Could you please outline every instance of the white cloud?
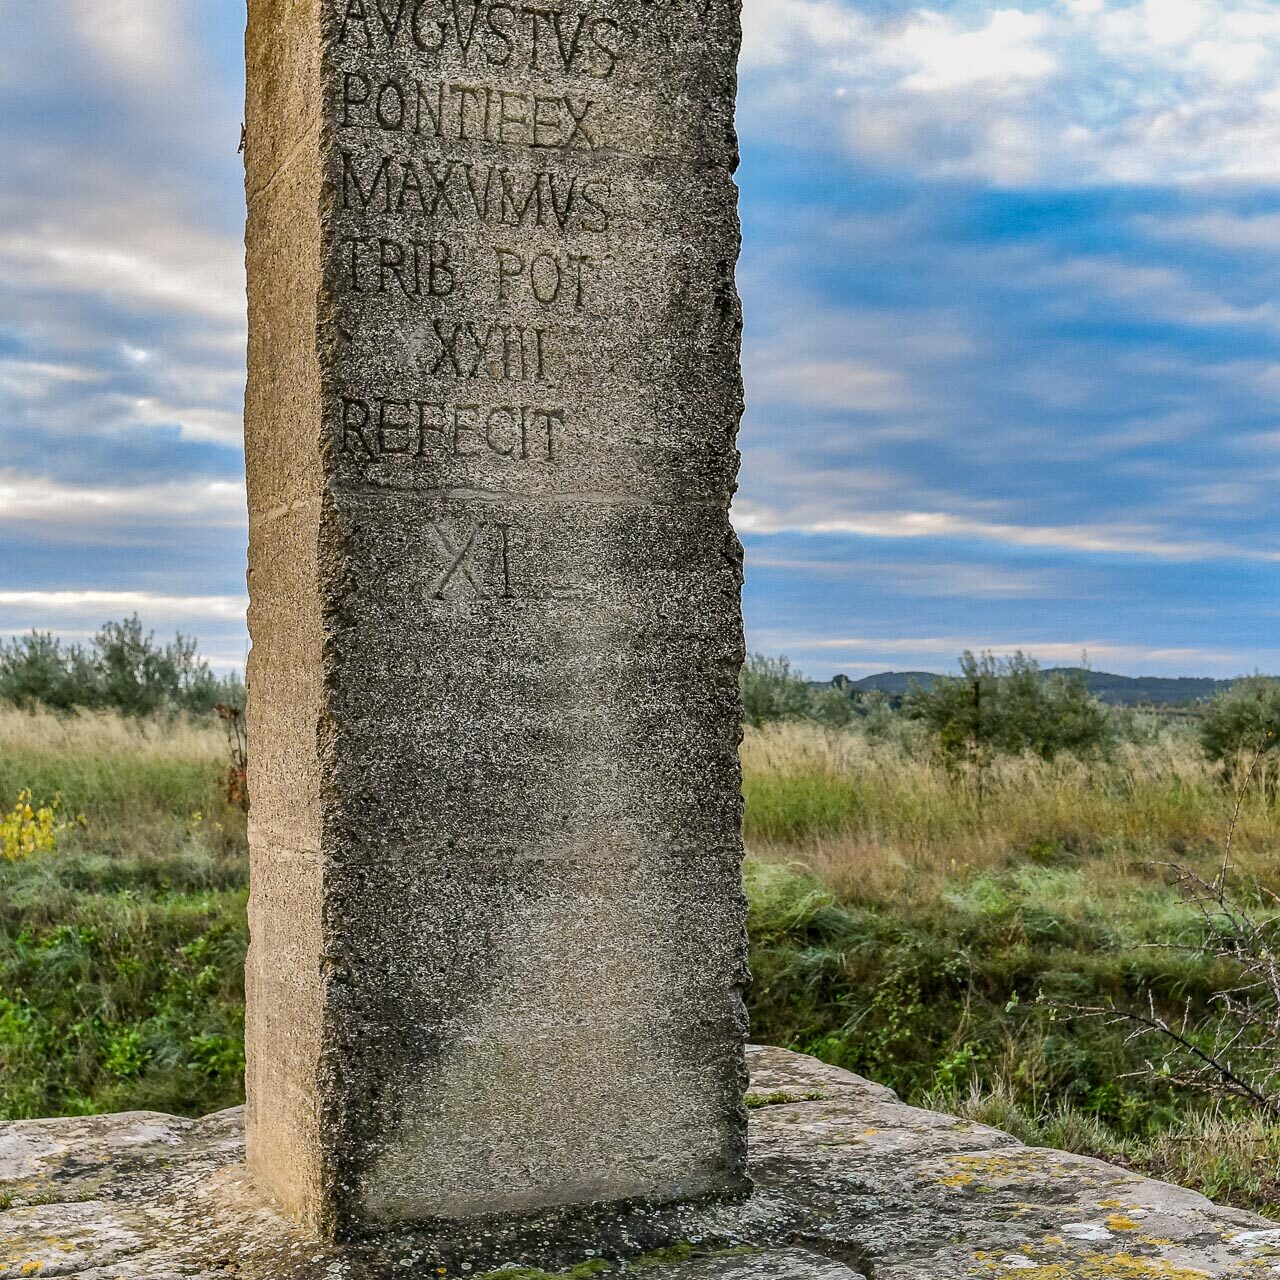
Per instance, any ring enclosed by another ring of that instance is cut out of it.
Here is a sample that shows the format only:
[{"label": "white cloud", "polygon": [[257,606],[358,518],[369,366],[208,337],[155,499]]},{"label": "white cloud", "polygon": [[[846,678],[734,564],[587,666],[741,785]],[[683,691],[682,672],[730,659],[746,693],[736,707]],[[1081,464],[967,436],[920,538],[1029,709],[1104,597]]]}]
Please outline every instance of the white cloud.
[{"label": "white cloud", "polygon": [[783,512],[740,499],[734,503],[734,524],[741,533],[762,535],[783,533],[838,534],[887,539],[957,538],[989,541],[1011,546],[1062,550],[1085,554],[1142,556],[1176,563],[1216,559],[1243,559],[1269,563],[1280,562],[1280,551],[1259,549],[1214,539],[1179,538],[1161,527],[1108,524],[1033,525],[981,519],[942,511],[879,510],[816,515],[814,507],[839,505],[815,501],[807,510]]},{"label": "white cloud", "polygon": [[798,120],[819,133],[825,129],[862,157],[937,174],[976,177],[998,184],[1163,183],[1212,179],[1263,180],[1280,176],[1280,20],[1272,0],[1141,0],[1018,0],[956,12],[920,4],[879,16],[858,15],[852,0],[746,0],[743,116],[749,131],[793,137]]},{"label": "white cloud", "polygon": [[775,555],[761,551],[754,545],[747,549],[748,574],[757,569],[772,569],[825,578],[855,580],[862,583],[875,582],[878,587],[906,595],[951,599],[1004,599],[1061,598],[1065,593],[1062,575],[1050,570],[1021,571],[980,564],[934,561],[926,564],[896,561],[878,561],[859,557],[848,560],[831,560]]},{"label": "white cloud", "polygon": [[1053,28],[1045,16],[1011,7],[995,10],[980,27],[966,26],[962,21],[923,7],[912,9],[907,16],[877,22],[834,0],[749,0],[744,4],[742,66],[747,71],[793,63],[801,52],[827,61],[828,67],[852,79],[867,73],[870,59],[878,70],[897,74],[901,86],[922,94],[986,84],[1001,92],[1027,81],[1040,81],[1055,72],[1058,63],[1046,42]]},{"label": "white cloud", "polygon": [[182,439],[195,442],[206,441],[229,446],[240,446],[243,436],[243,419],[239,412],[226,411],[199,404],[175,405],[153,397],[144,397],[131,400],[121,399],[121,419],[137,427],[179,427]]},{"label": "white cloud", "polygon": [[19,523],[27,525],[58,525],[68,532],[89,525],[116,527],[127,525],[219,526],[230,527],[246,524],[246,501],[243,483],[200,479],[127,487],[100,487],[72,485],[12,472],[0,472],[0,523]]},{"label": "white cloud", "polygon": [[176,83],[189,68],[189,52],[184,30],[181,0],[95,0],[90,4],[72,0],[61,5],[90,54],[101,69],[121,83],[141,93]]},{"label": "white cloud", "polygon": [[741,62],[746,69],[784,65],[790,62],[799,47],[823,51],[853,49],[872,29],[871,24],[853,9],[837,0],[748,0],[743,9],[743,40]]},{"label": "white cloud", "polygon": [[1047,263],[1024,276],[1024,283],[1034,283],[1038,277],[1045,287],[1077,286],[1074,295],[1079,305],[1095,315],[1098,295],[1120,302],[1129,313],[1149,316],[1187,326],[1246,326],[1280,329],[1280,304],[1269,302],[1246,306],[1234,303],[1209,289],[1194,285],[1176,267],[1136,264],[1117,256],[1071,257]]},{"label": "white cloud", "polygon": [[0,608],[37,611],[43,616],[58,619],[68,614],[101,617],[120,617],[135,613],[149,620],[168,621],[174,619],[207,619],[237,622],[244,619],[248,602],[246,596],[220,595],[169,595],[145,591],[75,590],[37,591],[0,591]]},{"label": "white cloud", "polygon": [[1247,216],[1224,212],[1213,212],[1193,216],[1177,217],[1147,216],[1135,219],[1135,226],[1145,234],[1165,239],[1190,240],[1230,250],[1262,250],[1270,253],[1280,248],[1280,215],[1271,214]]},{"label": "white cloud", "polygon": [[239,240],[194,226],[182,212],[158,200],[143,208],[131,205],[128,190],[64,201],[38,218],[14,196],[0,200],[0,265],[0,295],[21,307],[26,333],[32,335],[40,358],[0,358],[0,391],[11,406],[11,423],[42,434],[128,436],[177,427],[182,440],[236,447],[240,444],[245,332],[243,255]]},{"label": "white cloud", "polygon": [[773,344],[753,363],[751,382],[753,397],[765,402],[782,402],[814,408],[849,412],[890,410],[904,407],[909,399],[903,376],[895,370],[880,368],[869,362],[850,357],[838,358],[806,357],[793,350]]},{"label": "white cloud", "polygon": [[1255,41],[1224,45],[1205,40],[1191,46],[1190,57],[1193,64],[1203,67],[1224,86],[1243,86],[1259,79],[1270,60],[1270,51],[1265,44]]},{"label": "white cloud", "polygon": [[179,220],[177,216],[165,220],[124,206],[107,218],[83,219],[83,225],[63,226],[44,224],[39,229],[11,231],[0,236],[0,268],[11,287],[104,295],[114,301],[124,301],[152,309],[160,308],[241,327],[245,316],[244,280],[240,242],[206,233]]},{"label": "white cloud", "polygon": [[992,12],[984,26],[968,31],[954,20],[927,10],[917,10],[913,19],[883,43],[886,58],[902,67],[906,73],[901,83],[906,90],[929,93],[986,84],[1002,92],[1023,92],[1024,82],[1042,81],[1057,71],[1058,62],[1046,44],[1052,26],[1044,15],[1007,8]]},{"label": "white cloud", "polygon": [[35,400],[45,397],[53,388],[78,387],[99,381],[101,374],[93,368],[64,362],[0,358],[0,393],[15,399]]},{"label": "white cloud", "polygon": [[[785,252],[770,260],[757,250],[750,277],[742,281],[747,303],[765,321],[755,324],[744,353],[749,407],[791,406],[812,411],[885,415],[897,440],[919,438],[921,425],[919,412],[929,404],[928,385],[945,370],[960,368],[980,354],[981,345],[959,314],[943,309],[916,308],[909,311],[831,304],[801,292],[788,279],[798,264]],[[815,256],[841,256],[860,252],[860,228],[843,223],[805,230]],[[816,441],[815,427],[806,428],[807,441]]]},{"label": "white cloud", "polygon": [[1230,676],[1252,669],[1260,659],[1273,665],[1280,657],[1280,650],[1237,650],[1215,647],[1145,645],[1117,641],[1095,635],[1061,642],[980,632],[905,636],[828,636],[766,628],[752,634],[751,644],[764,651],[800,657],[803,669],[880,671],[893,666],[919,666],[938,671],[952,669],[960,652],[991,652],[1003,658],[1022,651],[1045,665],[1079,665],[1084,658],[1095,668],[1120,669],[1135,673],[1202,674],[1211,671]]}]

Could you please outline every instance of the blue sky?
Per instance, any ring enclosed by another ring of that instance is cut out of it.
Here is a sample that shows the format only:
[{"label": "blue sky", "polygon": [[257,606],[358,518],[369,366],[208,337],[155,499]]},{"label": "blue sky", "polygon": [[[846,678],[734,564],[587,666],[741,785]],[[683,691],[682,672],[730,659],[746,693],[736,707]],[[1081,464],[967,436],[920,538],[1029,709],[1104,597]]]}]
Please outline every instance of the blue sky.
[{"label": "blue sky", "polygon": [[[748,642],[817,674],[950,666],[962,648],[1028,649],[1049,664],[1088,657],[1099,669],[1174,674],[1280,670],[1280,557],[1275,500],[1280,474],[1280,5],[1268,0],[940,0],[746,0],[740,106],[747,411],[736,521],[748,553]],[[239,157],[242,12],[232,0],[0,0],[0,580],[0,633],[40,626],[73,636],[135,609],[160,632],[192,631],[221,666],[244,661],[244,503],[239,442],[244,340]]]}]

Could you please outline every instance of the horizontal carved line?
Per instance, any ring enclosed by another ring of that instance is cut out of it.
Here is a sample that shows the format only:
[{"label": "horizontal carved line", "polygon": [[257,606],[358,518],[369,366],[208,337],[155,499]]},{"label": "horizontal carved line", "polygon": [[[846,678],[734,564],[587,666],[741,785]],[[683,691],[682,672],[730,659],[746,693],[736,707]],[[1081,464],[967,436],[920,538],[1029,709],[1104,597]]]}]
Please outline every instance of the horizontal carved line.
[{"label": "horizontal carved line", "polygon": [[336,486],[346,492],[361,494],[381,491],[412,492],[446,501],[452,500],[550,505],[570,505],[580,502],[591,505],[645,508],[682,507],[714,509],[727,508],[728,499],[682,497],[667,499],[638,497],[634,495],[599,492],[551,492],[537,493],[496,490],[459,486],[426,486],[389,482],[385,484],[351,484],[336,480]]}]

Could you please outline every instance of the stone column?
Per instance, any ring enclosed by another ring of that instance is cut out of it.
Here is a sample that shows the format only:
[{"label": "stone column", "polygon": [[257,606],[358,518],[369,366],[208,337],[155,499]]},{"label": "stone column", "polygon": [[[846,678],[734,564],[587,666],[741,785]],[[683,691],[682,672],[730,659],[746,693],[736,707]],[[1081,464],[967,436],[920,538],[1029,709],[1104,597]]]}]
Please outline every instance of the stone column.
[{"label": "stone column", "polygon": [[330,1234],[625,1199],[659,1203],[744,1190],[744,943],[738,771],[741,553],[728,519],[740,406],[734,105],[738,0],[538,0],[250,0],[247,160],[250,365],[246,429],[250,511],[251,952],[248,970],[249,1145],[252,1171],[292,1215]]}]

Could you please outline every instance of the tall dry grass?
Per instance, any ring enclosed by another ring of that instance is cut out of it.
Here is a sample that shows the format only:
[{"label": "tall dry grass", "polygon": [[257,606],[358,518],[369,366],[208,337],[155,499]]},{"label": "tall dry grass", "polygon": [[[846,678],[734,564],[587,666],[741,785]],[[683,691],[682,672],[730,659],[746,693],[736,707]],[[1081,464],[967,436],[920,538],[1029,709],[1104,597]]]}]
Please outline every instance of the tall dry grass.
[{"label": "tall dry grass", "polygon": [[26,755],[43,752],[127,756],[132,759],[183,758],[218,759],[222,754],[224,737],[214,716],[191,717],[187,715],[131,717],[112,711],[85,711],[69,714],[40,710],[27,711],[0,705],[0,752],[21,751]]},{"label": "tall dry grass", "polygon": [[[1145,864],[1176,859],[1199,864],[1220,854],[1236,799],[1220,768],[1206,761],[1192,733],[1178,727],[1153,733],[1148,741],[1122,743],[1106,759],[995,758],[980,787],[950,771],[908,723],[884,739],[801,724],[783,724],[748,730],[742,748],[748,848],[760,857],[801,861],[841,895],[864,901],[890,895],[906,881],[939,884],[959,874],[1025,864],[1093,861],[1098,877],[1146,875]],[[1280,836],[1273,775],[1258,774],[1245,793],[1235,837],[1236,862],[1242,874],[1269,874]]]},{"label": "tall dry grass", "polygon": [[72,715],[0,709],[0,807],[12,802],[20,790],[29,787],[38,803],[61,793],[66,811],[89,813],[101,838],[118,847],[140,852],[162,840],[156,826],[167,827],[174,815],[215,808],[218,802],[219,768],[226,772],[227,748],[225,736],[215,716],[129,717],[113,712],[86,712]]}]

